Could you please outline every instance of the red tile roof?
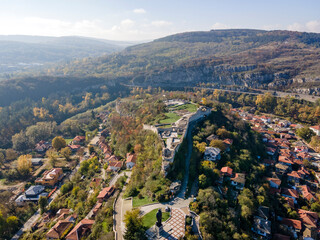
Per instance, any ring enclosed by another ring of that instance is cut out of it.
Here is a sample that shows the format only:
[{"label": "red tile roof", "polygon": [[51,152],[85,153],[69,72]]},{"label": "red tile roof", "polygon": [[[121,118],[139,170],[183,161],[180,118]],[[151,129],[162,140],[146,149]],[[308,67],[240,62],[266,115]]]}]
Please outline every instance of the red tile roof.
[{"label": "red tile roof", "polygon": [[297,229],[301,230],[302,229],[302,225],[300,220],[291,219],[285,218],[283,218],[281,222],[281,223],[290,227],[294,227],[292,228]]},{"label": "red tile roof", "polygon": [[135,154],[127,153],[127,158],[126,163],[131,163],[129,162],[136,163],[136,155]]},{"label": "red tile roof", "polygon": [[298,212],[300,220],[306,225],[308,225],[316,228],[317,226],[317,222],[319,218],[318,214],[315,212],[308,211],[301,209],[299,209]]},{"label": "red tile roof", "polygon": [[290,189],[286,188],[282,190],[282,194],[296,198],[300,197],[299,196],[298,192],[296,192],[298,191],[294,189]]},{"label": "red tile roof", "polygon": [[82,234],[82,233],[86,231],[84,230],[91,229],[95,221],[94,220],[84,219],[80,221],[72,230],[66,237],[67,240],[79,240],[83,237]]},{"label": "red tile roof", "polygon": [[318,126],[313,126],[309,127],[319,131],[320,129],[320,125],[316,125]]},{"label": "red tile roof", "polygon": [[267,178],[267,181],[271,181],[278,185],[281,185],[281,180],[277,178]]},{"label": "red tile roof", "polygon": [[110,186],[112,187],[107,187],[103,189],[102,190],[97,197],[97,199],[102,199],[106,197],[108,197],[112,194],[114,190],[114,186]]},{"label": "red tile roof", "polygon": [[222,169],[221,167],[221,172],[225,174],[232,175],[233,170],[229,167],[223,167]]}]

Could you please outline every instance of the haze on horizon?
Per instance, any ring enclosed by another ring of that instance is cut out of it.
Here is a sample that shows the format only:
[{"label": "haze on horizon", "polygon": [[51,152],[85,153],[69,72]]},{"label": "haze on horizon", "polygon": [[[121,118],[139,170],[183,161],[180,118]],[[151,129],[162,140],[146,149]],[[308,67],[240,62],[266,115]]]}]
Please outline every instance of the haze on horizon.
[{"label": "haze on horizon", "polygon": [[299,0],[265,1],[245,0],[241,1],[235,0],[224,1],[216,0],[204,0],[200,1],[184,0],[166,0],[158,1],[136,0],[124,0],[120,1],[108,0],[45,0],[3,0],[0,4],[0,35],[28,35],[51,36],[79,36],[127,41],[140,41],[153,39],[180,32],[191,31],[205,31],[213,29],[246,28],[272,30],[276,29],[297,31],[316,32],[320,33],[320,18],[319,13],[320,1],[316,0],[303,1]]}]

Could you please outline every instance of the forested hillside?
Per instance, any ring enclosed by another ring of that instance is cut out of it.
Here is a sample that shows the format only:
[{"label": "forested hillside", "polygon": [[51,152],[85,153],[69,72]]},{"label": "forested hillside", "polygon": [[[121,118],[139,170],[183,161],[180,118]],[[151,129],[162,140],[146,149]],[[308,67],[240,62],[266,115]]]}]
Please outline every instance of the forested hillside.
[{"label": "forested hillside", "polygon": [[[91,75],[112,78],[125,77],[125,81],[137,85],[166,85],[174,81],[177,85],[194,84],[201,82],[213,82],[219,84],[232,84],[256,87],[283,89],[291,86],[300,87],[317,87],[319,82],[320,34],[283,31],[239,30],[215,30],[207,32],[193,32],[177,34],[156,40],[152,42],[129,47],[122,52],[103,57],[75,62],[66,65],[62,65],[50,70],[52,74],[77,75]],[[319,92],[319,88],[312,91]]]}]

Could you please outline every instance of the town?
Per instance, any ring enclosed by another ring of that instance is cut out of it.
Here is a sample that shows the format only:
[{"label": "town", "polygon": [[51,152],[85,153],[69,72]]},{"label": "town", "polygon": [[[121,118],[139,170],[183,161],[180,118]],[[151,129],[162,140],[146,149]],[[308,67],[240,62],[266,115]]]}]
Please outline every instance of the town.
[{"label": "town", "polygon": [[[252,111],[241,108],[229,108],[222,111],[216,106],[212,106],[206,98],[182,99],[183,93],[177,92],[178,99],[155,95],[151,102],[141,95],[138,99],[116,101],[100,111],[86,113],[82,117],[95,124],[96,129],[70,138],[70,135],[60,136],[38,141],[28,154],[19,155],[12,149],[5,152],[6,156],[15,155],[14,167],[19,168],[19,174],[25,173],[24,181],[20,182],[12,176],[5,181],[12,181],[11,186],[2,184],[2,192],[13,192],[5,198],[8,203],[8,214],[28,214],[19,229],[18,218],[12,216],[8,226],[10,231],[15,231],[14,239],[137,239],[137,237],[125,238],[135,233],[141,239],[209,239],[212,222],[205,218],[209,211],[219,211],[225,207],[225,213],[220,215],[222,221],[227,221],[228,215],[233,216],[228,228],[224,230],[226,235],[236,239],[245,239],[248,235],[256,239],[318,239],[320,205],[318,195],[320,154],[313,142],[320,135],[319,126],[306,126],[269,114],[256,114]],[[141,119],[148,115],[137,106],[142,104],[151,111],[162,109],[151,118],[137,125],[132,116]],[[162,228],[156,226],[156,214],[159,208],[162,213]],[[131,220],[142,225],[130,226]],[[10,165],[3,164],[3,169],[9,169]],[[236,219],[240,219],[238,227]]]}]

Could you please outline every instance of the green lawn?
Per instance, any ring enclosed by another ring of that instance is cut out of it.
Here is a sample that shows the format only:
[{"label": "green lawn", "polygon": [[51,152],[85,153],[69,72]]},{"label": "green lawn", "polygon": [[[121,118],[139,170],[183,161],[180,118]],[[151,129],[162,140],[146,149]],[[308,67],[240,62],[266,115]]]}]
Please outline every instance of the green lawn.
[{"label": "green lawn", "polygon": [[[148,229],[153,226],[156,222],[156,214],[158,210],[159,209],[155,209],[153,210],[145,215],[144,215],[142,219],[143,225],[145,227]],[[170,213],[168,212],[162,212],[162,222],[164,222],[170,217]]]},{"label": "green lawn", "polygon": [[137,207],[138,207],[148,204],[155,203],[157,202],[150,201],[152,200],[147,197],[140,199],[138,197],[134,197],[132,201],[132,204],[134,208]]},{"label": "green lawn", "polygon": [[65,139],[67,145],[74,139]]},{"label": "green lawn", "polygon": [[175,122],[180,119],[180,116],[173,112],[168,112],[170,113],[165,113],[166,117],[167,118],[162,120],[161,119],[160,124],[170,124]]},{"label": "green lawn", "polygon": [[197,110],[197,106],[194,104],[188,103],[190,104],[186,104],[175,107],[174,110],[186,110],[192,113],[192,112],[196,112]]}]

